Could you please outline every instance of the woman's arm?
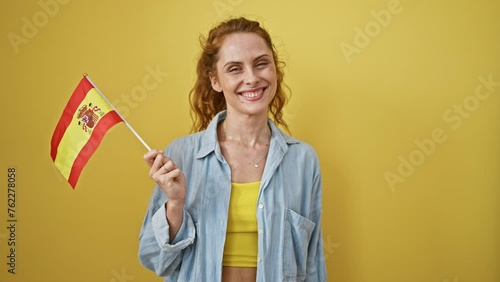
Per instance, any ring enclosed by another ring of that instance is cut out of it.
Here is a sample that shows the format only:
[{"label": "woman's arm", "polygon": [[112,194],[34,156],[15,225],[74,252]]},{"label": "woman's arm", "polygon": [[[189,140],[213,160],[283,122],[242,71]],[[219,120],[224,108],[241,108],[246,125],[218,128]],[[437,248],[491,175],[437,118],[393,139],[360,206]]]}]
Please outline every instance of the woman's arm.
[{"label": "woman's arm", "polygon": [[139,238],[139,259],[142,265],[153,271],[159,276],[167,276],[179,267],[185,248],[192,244],[195,239],[195,225],[189,213],[183,209],[180,223],[174,238],[170,237],[171,231],[171,227],[167,219],[167,211],[168,199],[165,204],[166,198],[161,188],[155,187],[141,230]]},{"label": "woman's arm", "polygon": [[[157,150],[152,150],[144,155],[144,159],[150,168],[149,175],[157,184],[149,203],[147,211],[140,234],[139,254],[139,258],[142,264],[147,268],[154,271],[158,276],[165,276],[171,273],[179,267],[182,257],[185,248],[194,242],[196,232],[194,223],[190,215],[184,208],[187,184],[184,174],[171,159],[163,155],[163,151]],[[170,148],[166,148],[168,153]]]},{"label": "woman's arm", "polygon": [[306,281],[318,281],[320,282],[327,281],[326,267],[324,254],[322,230],[322,182],[318,159],[316,157],[311,200],[312,200],[311,207],[311,220],[316,223],[316,224],[311,236],[308,252],[307,267],[307,276]]}]

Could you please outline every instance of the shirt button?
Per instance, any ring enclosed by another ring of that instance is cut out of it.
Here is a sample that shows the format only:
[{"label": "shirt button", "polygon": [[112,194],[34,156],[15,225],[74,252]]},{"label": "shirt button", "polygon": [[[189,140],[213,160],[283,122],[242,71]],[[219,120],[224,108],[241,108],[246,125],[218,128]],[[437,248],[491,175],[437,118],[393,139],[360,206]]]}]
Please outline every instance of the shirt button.
[{"label": "shirt button", "polygon": [[258,207],[259,209],[263,209],[264,205],[263,204],[259,204]]},{"label": "shirt button", "polygon": [[257,259],[257,263],[258,261],[260,263],[262,260],[259,256]]},{"label": "shirt button", "polygon": [[258,232],[259,235],[262,235],[263,234],[263,230],[261,229],[259,229]]}]

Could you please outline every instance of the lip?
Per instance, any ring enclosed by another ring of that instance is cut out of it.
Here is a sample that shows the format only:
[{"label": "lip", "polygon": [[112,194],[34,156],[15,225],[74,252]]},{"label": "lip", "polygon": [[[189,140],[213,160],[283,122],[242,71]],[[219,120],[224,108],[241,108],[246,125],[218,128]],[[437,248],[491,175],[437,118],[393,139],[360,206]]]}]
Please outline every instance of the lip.
[{"label": "lip", "polygon": [[237,93],[240,95],[245,99],[251,101],[260,99],[264,94],[266,89],[267,89],[267,85],[266,87],[262,87],[240,91]]}]

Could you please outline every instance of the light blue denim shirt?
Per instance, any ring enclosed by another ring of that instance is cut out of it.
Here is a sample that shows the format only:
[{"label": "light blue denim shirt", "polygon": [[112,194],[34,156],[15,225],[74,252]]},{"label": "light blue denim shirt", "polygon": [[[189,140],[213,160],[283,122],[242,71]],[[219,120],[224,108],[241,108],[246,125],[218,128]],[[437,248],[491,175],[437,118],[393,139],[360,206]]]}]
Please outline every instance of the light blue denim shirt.
[{"label": "light blue denim shirt", "polygon": [[[188,186],[182,224],[174,239],[169,238],[169,226],[166,219],[165,203],[168,199],[159,186],[155,186],[140,233],[139,241],[139,258],[142,264],[160,276],[166,276],[164,281],[203,282],[212,282],[221,281],[223,251],[225,242],[231,186],[231,171],[221,152],[217,137],[217,124],[227,117],[224,111],[214,117],[206,130],[174,140],[167,148],[165,152],[185,174]],[[258,226],[257,282],[298,281],[318,282],[327,281],[322,241],[321,217],[322,211],[322,185],[318,157],[310,145],[283,134],[270,119],[269,124],[272,133],[269,152],[263,174],[257,203],[255,208]]]}]

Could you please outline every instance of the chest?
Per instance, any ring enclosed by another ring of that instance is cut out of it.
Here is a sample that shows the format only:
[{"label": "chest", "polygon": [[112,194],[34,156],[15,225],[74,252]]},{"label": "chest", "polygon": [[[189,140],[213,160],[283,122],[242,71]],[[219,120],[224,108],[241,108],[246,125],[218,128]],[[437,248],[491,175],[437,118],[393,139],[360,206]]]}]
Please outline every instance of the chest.
[{"label": "chest", "polygon": [[266,163],[269,149],[268,144],[262,145],[257,145],[253,147],[244,146],[235,142],[223,142],[221,145],[221,152],[231,171],[231,182],[242,183],[256,182],[261,180]]}]

